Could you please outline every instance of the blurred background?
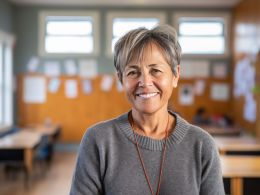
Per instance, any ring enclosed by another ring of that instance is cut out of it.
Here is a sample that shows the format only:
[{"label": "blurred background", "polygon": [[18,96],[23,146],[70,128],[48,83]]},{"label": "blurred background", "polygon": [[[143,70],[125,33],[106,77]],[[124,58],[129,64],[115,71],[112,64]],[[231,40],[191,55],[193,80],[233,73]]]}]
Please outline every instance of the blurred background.
[{"label": "blurred background", "polygon": [[181,64],[181,77],[178,88],[174,90],[169,103],[170,109],[178,113],[191,123],[201,126],[213,136],[220,151],[223,171],[223,177],[226,193],[234,195],[260,195],[260,73],[260,0],[141,0],[128,1],[108,0],[0,0],[0,6],[0,195],[7,195],[57,195],[68,194],[79,144],[86,129],[97,122],[115,117],[130,110],[130,106],[126,99],[121,85],[117,79],[113,63],[113,47],[117,39],[133,28],[142,27],[151,28],[159,24],[168,24],[176,28],[183,53]]}]

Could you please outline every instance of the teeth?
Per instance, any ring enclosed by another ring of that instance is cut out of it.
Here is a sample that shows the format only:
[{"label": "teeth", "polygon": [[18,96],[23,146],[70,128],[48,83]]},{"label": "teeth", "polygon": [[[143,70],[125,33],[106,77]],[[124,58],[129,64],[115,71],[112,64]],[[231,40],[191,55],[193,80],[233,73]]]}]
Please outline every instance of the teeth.
[{"label": "teeth", "polygon": [[151,97],[153,97],[158,93],[150,93],[146,94],[139,94],[138,96],[142,98],[147,99]]}]

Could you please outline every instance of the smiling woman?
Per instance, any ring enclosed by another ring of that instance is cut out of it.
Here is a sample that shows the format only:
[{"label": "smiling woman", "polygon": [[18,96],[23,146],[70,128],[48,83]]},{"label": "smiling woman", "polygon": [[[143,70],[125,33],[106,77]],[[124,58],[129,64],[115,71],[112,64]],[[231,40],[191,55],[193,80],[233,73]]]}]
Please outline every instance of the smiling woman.
[{"label": "smiling woman", "polygon": [[114,63],[119,77],[132,108],[128,113],[123,114],[117,118],[94,125],[88,129],[82,140],[71,188],[70,195],[81,195],[85,194],[92,195],[138,195],[143,194],[160,195],[209,195],[224,195],[224,191],[218,152],[213,140],[210,135],[198,127],[192,125],[172,111],[168,110],[168,102],[171,96],[173,89],[177,87],[180,73],[180,64],[181,50],[175,30],[169,26],[158,26],[150,30],[143,28],[139,28],[131,31],[118,40],[115,46]]}]

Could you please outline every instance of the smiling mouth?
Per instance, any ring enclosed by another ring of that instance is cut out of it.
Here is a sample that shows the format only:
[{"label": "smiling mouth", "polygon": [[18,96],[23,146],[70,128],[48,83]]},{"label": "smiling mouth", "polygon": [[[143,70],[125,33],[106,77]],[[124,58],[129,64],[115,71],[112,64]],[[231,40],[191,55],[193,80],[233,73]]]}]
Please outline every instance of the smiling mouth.
[{"label": "smiling mouth", "polygon": [[140,97],[144,99],[148,99],[153,97],[157,95],[159,93],[155,92],[153,93],[147,93],[137,94],[136,96]]}]

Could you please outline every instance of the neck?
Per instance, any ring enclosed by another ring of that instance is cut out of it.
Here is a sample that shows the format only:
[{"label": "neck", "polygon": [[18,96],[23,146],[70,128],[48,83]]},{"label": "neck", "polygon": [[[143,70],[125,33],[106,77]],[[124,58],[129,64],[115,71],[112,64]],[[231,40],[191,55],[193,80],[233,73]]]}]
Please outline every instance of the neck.
[{"label": "neck", "polygon": [[[137,111],[133,109],[132,112],[132,117],[135,127],[135,132],[138,134],[157,139],[161,139],[165,138],[165,132],[172,128],[173,121],[173,117],[170,116],[167,109],[158,112],[154,114],[146,114],[140,113]],[[168,128],[167,126],[168,123]]]}]

